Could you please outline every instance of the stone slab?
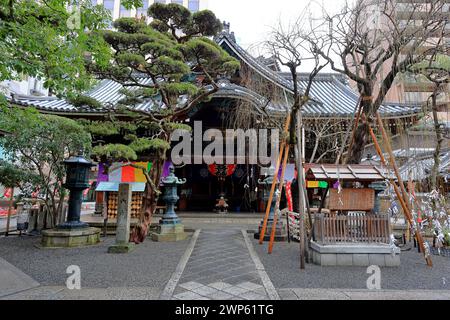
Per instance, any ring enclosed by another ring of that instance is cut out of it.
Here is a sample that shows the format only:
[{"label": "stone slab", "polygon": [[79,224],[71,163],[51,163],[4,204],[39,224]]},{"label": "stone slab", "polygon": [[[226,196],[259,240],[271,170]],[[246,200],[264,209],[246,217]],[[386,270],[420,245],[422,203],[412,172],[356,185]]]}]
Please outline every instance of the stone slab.
[{"label": "stone slab", "polygon": [[26,290],[34,288],[39,286],[39,283],[29,276],[5,260],[0,257],[0,297],[9,295]]},{"label": "stone slab", "polygon": [[376,265],[382,267],[386,266],[395,267],[400,266],[400,256],[398,248],[393,248],[387,245],[354,244],[332,245],[321,245],[313,242],[311,245],[311,249],[314,263],[323,266],[365,266]]},{"label": "stone slab", "polygon": [[[287,233],[286,225],[281,221],[277,221],[276,225],[274,241],[279,242],[287,241],[288,238]],[[269,221],[267,225],[263,241],[269,241],[272,230],[273,222]],[[254,234],[254,239],[259,239],[262,228],[263,222],[261,221],[258,227],[258,231]]]},{"label": "stone slab", "polygon": [[369,266],[369,258],[368,254],[361,253],[359,254],[353,254],[353,265],[356,266]]},{"label": "stone slab", "polygon": [[400,253],[400,248],[397,247],[393,248],[387,244],[375,244],[377,243],[372,244],[358,243],[353,244],[349,243],[336,245],[322,245],[316,242],[312,241],[311,244],[311,248],[316,251],[322,253],[347,253],[351,254],[358,253],[362,253],[366,254],[375,253],[373,254],[380,253],[389,254],[396,253]]},{"label": "stone slab", "polygon": [[338,266],[352,266],[353,264],[353,254],[337,254],[336,256],[336,260]]},{"label": "stone slab", "polygon": [[388,267],[396,267],[400,266],[401,261],[400,260],[400,255],[396,254],[397,255],[386,255],[384,256],[385,260],[385,266]]},{"label": "stone slab", "polygon": [[383,254],[369,254],[369,263],[370,265],[385,266],[385,255]]},{"label": "stone slab", "polygon": [[156,231],[152,232],[151,233],[151,238],[153,241],[162,242],[168,242],[181,241],[187,239],[188,235],[189,234],[184,231],[184,225],[182,224],[177,224],[173,225],[160,225],[158,226]]},{"label": "stone slab", "polygon": [[337,254],[329,253],[325,254],[321,254],[321,265],[324,266],[336,266],[337,264]]},{"label": "stone slab", "polygon": [[42,232],[42,239],[41,243],[42,247],[47,248],[53,248],[76,247],[92,245],[96,244],[100,242],[100,229],[96,228],[88,227],[86,228],[71,230],[56,229],[44,230]]},{"label": "stone slab", "polygon": [[123,244],[117,243],[113,245],[108,248],[108,253],[118,254],[127,253],[128,253],[134,250],[135,248],[135,244],[130,242],[128,243],[121,243]]}]

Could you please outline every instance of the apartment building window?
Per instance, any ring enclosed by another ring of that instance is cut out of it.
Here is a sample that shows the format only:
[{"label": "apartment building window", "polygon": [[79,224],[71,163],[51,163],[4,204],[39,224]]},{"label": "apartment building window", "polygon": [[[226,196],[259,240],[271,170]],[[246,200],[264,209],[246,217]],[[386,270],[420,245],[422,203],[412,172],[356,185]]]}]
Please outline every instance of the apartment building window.
[{"label": "apartment building window", "polygon": [[191,12],[195,12],[199,11],[199,0],[189,0],[188,3],[188,8]]},{"label": "apartment building window", "polygon": [[143,3],[143,7],[137,9],[136,14],[137,12],[137,17],[147,16],[147,13],[149,5],[149,0],[144,0]]},{"label": "apartment building window", "polygon": [[166,2],[166,0],[155,0],[155,3],[161,3],[165,4]]},{"label": "apartment building window", "polygon": [[114,6],[115,0],[104,0],[103,3],[103,5],[105,9],[110,11],[111,15],[112,16],[113,16],[114,8]]},{"label": "apartment building window", "polygon": [[128,8],[127,10],[123,5],[120,5],[120,9],[119,14],[120,17],[129,17],[131,16],[131,12]]},{"label": "apartment building window", "polygon": [[183,0],[173,0],[170,2],[178,4],[183,5]]}]

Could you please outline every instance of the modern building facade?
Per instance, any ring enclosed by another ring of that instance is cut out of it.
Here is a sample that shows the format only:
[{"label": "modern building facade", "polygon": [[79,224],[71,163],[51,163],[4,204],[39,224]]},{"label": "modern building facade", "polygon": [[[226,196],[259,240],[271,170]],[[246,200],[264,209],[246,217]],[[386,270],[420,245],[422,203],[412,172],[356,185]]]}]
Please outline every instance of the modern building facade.
[{"label": "modern building facade", "polygon": [[[385,101],[396,103],[403,103],[407,104],[412,103],[421,103],[425,104],[433,90],[433,85],[422,77],[414,76],[410,74],[402,74],[398,76],[385,97]],[[393,0],[388,3],[393,6],[395,16],[391,18],[397,19],[399,26],[408,29],[420,28],[422,21],[429,13],[431,3],[437,0]],[[418,51],[425,50],[436,45],[439,40],[442,47],[447,47],[447,54],[450,55],[450,0],[439,0],[438,6],[443,17],[436,17],[447,19],[447,23],[441,40],[442,34],[438,32],[435,36],[428,39]],[[383,9],[379,8],[386,5],[386,1],[374,0],[359,0],[368,3],[366,9],[369,17],[377,17],[377,13]],[[443,111],[449,110],[450,102],[450,85],[447,85],[446,90],[442,90],[442,92],[438,98],[438,103],[440,104]],[[383,76],[389,72],[392,65],[387,61],[382,69]],[[384,23],[378,23],[378,28],[384,28]]]},{"label": "modern building facade", "polygon": [[138,17],[146,15],[146,12],[149,6],[156,2],[168,4],[169,3],[176,3],[184,6],[192,12],[198,12],[196,11],[207,9],[207,0],[143,0],[143,7],[131,9],[127,9],[121,5],[121,0],[92,0],[92,4],[97,5],[103,5],[106,9],[110,11],[113,19],[114,20],[121,17]]}]

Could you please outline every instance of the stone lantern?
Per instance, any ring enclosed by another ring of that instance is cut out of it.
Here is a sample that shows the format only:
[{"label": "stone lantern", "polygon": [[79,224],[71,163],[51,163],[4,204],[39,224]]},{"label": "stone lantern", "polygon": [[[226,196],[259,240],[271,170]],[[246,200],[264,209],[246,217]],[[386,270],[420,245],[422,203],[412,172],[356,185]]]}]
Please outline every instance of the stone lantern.
[{"label": "stone lantern", "polygon": [[185,183],[187,179],[180,179],[174,175],[175,170],[173,166],[169,166],[169,175],[161,181],[164,187],[164,194],[162,198],[165,201],[166,207],[165,213],[160,221],[156,231],[152,233],[152,240],[157,241],[177,241],[186,239],[187,235],[184,231],[184,225],[182,224],[180,219],[175,212],[175,206],[179,198],[177,194],[177,187]]},{"label": "stone lantern", "polygon": [[[268,219],[265,233],[264,238],[264,242],[269,240],[272,229],[275,212],[275,208],[277,200],[277,198],[281,196],[278,191],[279,181],[275,185],[275,190],[273,195]],[[263,186],[263,199],[266,203],[266,207],[269,200],[271,187],[274,179],[278,179],[275,175],[275,168],[272,166],[268,169],[267,176],[264,180],[258,180],[258,183]],[[287,238],[287,232],[286,227],[283,223],[281,219],[278,219],[276,224],[275,241],[285,241]],[[255,239],[259,239],[263,224],[262,220],[258,228],[258,233],[255,233]]]},{"label": "stone lantern", "polygon": [[186,179],[180,179],[174,175],[175,170],[173,166],[169,166],[169,174],[166,178],[162,179],[162,183],[165,189],[165,191],[162,199],[166,202],[166,209],[165,213],[162,218],[161,223],[164,224],[176,224],[181,222],[180,218],[176,215],[175,210],[175,205],[179,199],[179,197],[177,194],[177,187],[182,184],[186,183]]},{"label": "stone lantern", "polygon": [[66,181],[63,186],[69,190],[70,192],[68,204],[68,208],[67,221],[57,227],[60,229],[73,229],[84,228],[88,226],[86,223],[80,221],[80,217],[82,201],[82,194],[83,190],[89,187],[89,176],[90,168],[95,165],[86,159],[81,154],[70,158],[64,161],[66,168]]},{"label": "stone lantern", "polygon": [[67,218],[65,222],[59,225],[54,229],[46,230],[42,231],[42,247],[75,247],[95,244],[100,241],[100,229],[90,227],[85,223],[80,221],[82,198],[82,194],[83,190],[89,187],[89,174],[90,168],[95,165],[86,159],[80,154],[64,161],[66,168],[66,181],[63,186],[70,191],[69,197]]}]

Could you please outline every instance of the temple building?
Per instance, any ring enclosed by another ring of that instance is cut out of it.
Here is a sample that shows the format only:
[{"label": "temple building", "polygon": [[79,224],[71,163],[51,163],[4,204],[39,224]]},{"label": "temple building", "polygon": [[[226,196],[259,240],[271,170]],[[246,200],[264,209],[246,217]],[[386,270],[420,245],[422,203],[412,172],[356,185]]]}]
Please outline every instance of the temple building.
[{"label": "temple building", "polygon": [[[202,121],[203,130],[211,128],[222,130],[229,128],[240,128],[245,129],[263,124],[270,127],[270,121],[281,124],[292,103],[293,85],[289,75],[281,71],[273,59],[256,58],[238,45],[233,34],[226,27],[223,32],[215,38],[216,42],[231,55],[241,62],[241,70],[232,78],[219,80],[219,89],[208,102],[201,103],[177,121],[193,126],[195,121]],[[257,180],[264,178],[267,166],[251,164],[208,165],[204,163],[184,165],[176,168],[176,176],[188,179],[180,191],[179,211],[212,211],[222,195],[228,203],[228,211],[237,212],[247,212],[260,211],[264,208],[263,187]],[[310,100],[303,109],[305,162],[332,162],[343,136],[354,116],[359,98],[349,85],[346,77],[333,73],[318,74],[313,83]],[[106,106],[102,109],[80,108],[73,106],[68,101],[54,97],[40,97],[14,94],[10,99],[11,103],[21,107],[33,107],[44,113],[49,113],[76,119],[101,120],[108,111]],[[409,127],[418,120],[421,110],[420,106],[401,104],[383,105],[380,109],[380,115],[389,125],[390,130],[394,135],[399,128]],[[123,98],[120,84],[111,80],[100,80],[96,86],[85,94],[101,102],[103,106],[114,105]],[[112,189],[119,181],[136,183],[136,192],[142,191],[143,177],[132,170],[123,169],[121,173],[114,176],[103,174],[99,163],[97,182],[109,182]],[[290,159],[286,174],[286,180],[292,180],[294,176],[294,160]],[[142,110],[151,110],[152,102],[147,101],[133,107]],[[326,132],[329,139],[317,141],[317,132]],[[301,74],[299,78],[300,88],[306,85],[307,75]],[[143,164],[150,165],[152,160],[150,156],[138,160]],[[243,120],[246,114],[252,114],[249,121]],[[139,80],[147,83],[150,79],[143,77]]]}]

